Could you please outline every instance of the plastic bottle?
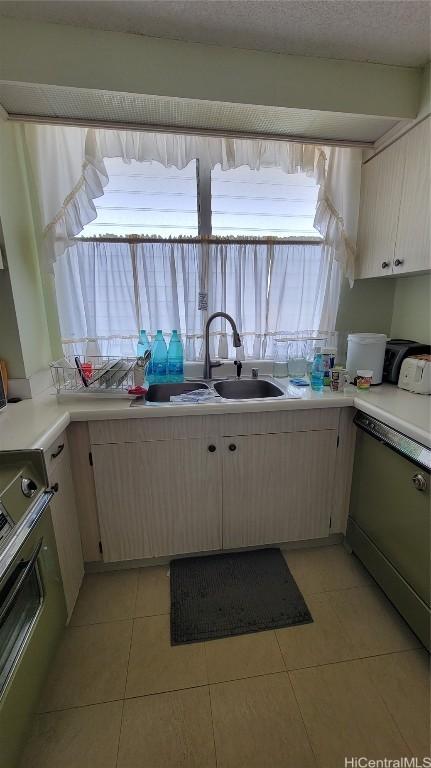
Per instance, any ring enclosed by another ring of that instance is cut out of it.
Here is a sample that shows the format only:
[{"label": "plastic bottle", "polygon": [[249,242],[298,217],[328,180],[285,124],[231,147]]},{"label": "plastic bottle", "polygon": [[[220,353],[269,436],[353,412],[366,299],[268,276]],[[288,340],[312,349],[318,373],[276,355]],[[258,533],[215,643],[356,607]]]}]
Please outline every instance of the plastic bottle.
[{"label": "plastic bottle", "polygon": [[311,386],[312,390],[317,391],[323,391],[324,385],[324,380],[323,359],[321,349],[321,347],[316,347],[314,360],[312,365],[311,374]]},{"label": "plastic bottle", "polygon": [[163,383],[167,381],[167,361],[168,355],[166,343],[163,336],[162,330],[158,329],[152,347],[152,372],[149,378],[150,383]]},{"label": "plastic bottle", "polygon": [[179,336],[177,330],[173,329],[168,349],[168,381],[173,382],[180,382],[184,381],[184,362],[183,347]]},{"label": "plastic bottle", "polygon": [[[137,347],[137,357],[143,357],[146,351],[151,349],[151,344],[149,340],[145,328],[139,331],[139,337]],[[134,372],[134,386],[143,386],[144,382],[144,377],[142,373],[143,369],[139,369],[139,367],[135,367]],[[149,384],[152,380],[152,360],[147,364],[145,379]]]},{"label": "plastic bottle", "polygon": [[137,357],[142,357],[146,351],[152,349],[145,329],[139,330],[139,337],[137,347]]}]

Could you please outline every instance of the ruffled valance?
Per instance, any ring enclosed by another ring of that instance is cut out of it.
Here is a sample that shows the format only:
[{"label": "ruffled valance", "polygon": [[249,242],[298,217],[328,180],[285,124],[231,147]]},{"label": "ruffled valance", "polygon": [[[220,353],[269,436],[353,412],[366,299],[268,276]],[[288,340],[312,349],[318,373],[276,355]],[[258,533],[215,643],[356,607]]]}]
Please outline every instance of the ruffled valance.
[{"label": "ruffled valance", "polygon": [[[62,184],[57,185],[59,189],[64,189],[64,174],[70,176],[70,191],[53,209],[51,188],[50,212],[47,216],[42,203],[45,268],[52,269],[53,263],[71,243],[73,238],[96,216],[95,199],[101,196],[108,180],[104,159],[118,157],[125,161],[156,161],[167,167],[185,168],[195,158],[204,158],[210,169],[220,164],[223,170],[247,166],[255,171],[263,167],[278,167],[287,173],[304,173],[314,176],[319,187],[318,201],[314,224],[346,276],[353,283],[357,218],[358,210],[349,211],[347,219],[350,223],[350,231],[346,224],[346,209],[357,208],[359,199],[361,152],[355,149],[333,148],[283,141],[246,140],[242,139],[99,129],[79,129],[55,126],[27,125],[25,130],[40,198],[44,200],[44,190],[54,175],[63,174]],[[68,142],[59,132],[80,131],[78,146],[75,140],[69,159],[65,164]],[[51,132],[54,140],[50,142],[46,132]],[[341,168],[342,172],[334,173],[334,168]]]}]

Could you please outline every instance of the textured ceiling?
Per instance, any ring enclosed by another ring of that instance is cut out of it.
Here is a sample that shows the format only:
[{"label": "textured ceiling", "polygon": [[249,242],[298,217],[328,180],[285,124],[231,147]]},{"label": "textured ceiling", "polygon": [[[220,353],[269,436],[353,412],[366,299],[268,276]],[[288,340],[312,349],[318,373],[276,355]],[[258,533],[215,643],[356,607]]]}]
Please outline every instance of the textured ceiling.
[{"label": "textured ceiling", "polygon": [[427,0],[118,0],[37,0],[23,0],[13,2],[0,0],[0,15],[93,28],[260,50],[269,50],[292,54],[410,66],[423,66],[430,58],[430,25],[431,3]]},{"label": "textured ceiling", "polygon": [[312,139],[343,140],[358,142],[374,142],[399,122],[389,118],[317,111],[271,107],[141,95],[43,85],[9,83],[0,81],[0,104],[11,114],[79,120],[83,119],[110,122],[129,123],[182,128],[206,129],[211,131],[268,134]]}]

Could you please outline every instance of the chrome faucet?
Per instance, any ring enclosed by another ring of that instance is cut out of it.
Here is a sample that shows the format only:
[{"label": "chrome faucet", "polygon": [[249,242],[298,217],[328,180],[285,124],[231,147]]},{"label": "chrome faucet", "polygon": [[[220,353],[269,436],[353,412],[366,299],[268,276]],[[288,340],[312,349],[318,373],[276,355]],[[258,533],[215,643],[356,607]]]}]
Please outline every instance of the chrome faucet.
[{"label": "chrome faucet", "polygon": [[222,366],[224,364],[219,361],[212,362],[210,357],[209,348],[209,331],[211,323],[216,317],[223,317],[229,322],[232,328],[233,336],[233,344],[235,348],[240,348],[242,343],[234,320],[229,314],[220,311],[212,314],[208,319],[205,326],[205,353],[203,373],[203,379],[212,379],[212,368]]}]

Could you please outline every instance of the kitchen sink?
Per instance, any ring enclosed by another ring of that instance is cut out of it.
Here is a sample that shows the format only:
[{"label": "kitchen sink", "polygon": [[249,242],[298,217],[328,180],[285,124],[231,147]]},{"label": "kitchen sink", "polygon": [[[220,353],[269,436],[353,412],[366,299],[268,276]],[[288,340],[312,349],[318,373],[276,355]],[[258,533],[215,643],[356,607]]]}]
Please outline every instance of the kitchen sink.
[{"label": "kitchen sink", "polygon": [[261,398],[270,398],[283,396],[284,392],[279,387],[273,383],[264,379],[237,379],[235,380],[222,380],[214,383],[214,389],[222,398],[239,400]]},{"label": "kitchen sink", "polygon": [[170,397],[194,391],[198,389],[209,389],[208,385],[200,381],[185,381],[187,382],[175,383],[170,383],[150,384],[145,400],[148,402],[161,403],[170,401]]}]

